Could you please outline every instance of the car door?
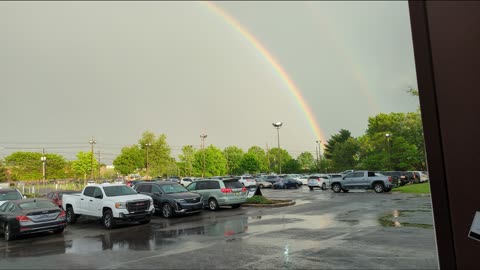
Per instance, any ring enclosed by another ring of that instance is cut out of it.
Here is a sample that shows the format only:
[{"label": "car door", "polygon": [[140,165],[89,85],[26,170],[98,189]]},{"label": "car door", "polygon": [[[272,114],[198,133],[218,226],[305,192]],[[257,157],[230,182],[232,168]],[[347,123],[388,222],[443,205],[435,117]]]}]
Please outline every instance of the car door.
[{"label": "car door", "polygon": [[343,186],[348,189],[354,189],[357,187],[358,183],[358,178],[359,176],[363,176],[363,172],[350,172],[345,175],[343,181]]},{"label": "car door", "polygon": [[[8,200],[7,202],[6,202],[0,206],[0,224],[4,224],[6,223],[8,218],[7,219],[7,214],[6,209],[8,208],[9,204]],[[0,230],[3,231],[3,226],[0,226]]]},{"label": "car door", "polygon": [[89,210],[92,216],[102,216],[102,212],[103,200],[104,195],[102,189],[99,187],[95,187],[94,190],[93,197],[89,199],[88,204],[89,202]]},{"label": "car door", "polygon": [[78,209],[74,209],[75,213],[87,215],[90,215],[89,205],[91,199],[93,199],[93,195],[95,188],[90,186],[88,188],[87,186],[82,194],[81,194],[79,203],[79,207]]},{"label": "car door", "polygon": [[208,189],[207,191],[209,181],[199,181],[201,182],[196,182],[195,192],[201,195],[202,197],[203,204],[205,207],[208,203]]},{"label": "car door", "polygon": [[151,185],[151,196],[153,199],[155,208],[159,208],[160,209],[163,202],[163,192],[159,186],[157,185]]}]

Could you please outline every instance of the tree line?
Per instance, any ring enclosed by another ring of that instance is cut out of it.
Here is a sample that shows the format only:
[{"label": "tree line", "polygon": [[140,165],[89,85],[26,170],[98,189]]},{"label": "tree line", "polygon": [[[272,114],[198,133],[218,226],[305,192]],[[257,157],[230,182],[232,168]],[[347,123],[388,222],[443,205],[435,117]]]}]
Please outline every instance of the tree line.
[{"label": "tree line", "polygon": [[[123,147],[120,154],[114,159],[113,164],[117,173],[124,175],[136,173],[153,177],[183,176],[206,177],[213,176],[279,172],[281,163],[282,173],[309,173],[320,172],[324,173],[337,172],[349,169],[363,169],[384,171],[393,170],[401,171],[426,169],[424,144],[420,111],[404,113],[381,113],[368,119],[368,126],[364,135],[353,137],[348,129],[341,129],[324,144],[324,150],[318,161],[310,151],[304,151],[294,159],[287,150],[279,148],[265,149],[258,146],[252,146],[245,151],[237,146],[229,146],[221,149],[213,145],[198,149],[191,145],[184,145],[177,161],[173,156],[165,134],[156,135],[149,131],[143,133],[137,144]],[[13,152],[0,163],[0,181],[11,180],[35,180],[42,179],[42,153],[32,152]],[[94,157],[92,169],[92,152],[78,152],[75,161],[67,161],[63,156],[56,154],[47,154],[48,179],[79,178],[87,179],[93,169],[96,173],[101,165]],[[112,174],[105,178],[113,177]]]}]

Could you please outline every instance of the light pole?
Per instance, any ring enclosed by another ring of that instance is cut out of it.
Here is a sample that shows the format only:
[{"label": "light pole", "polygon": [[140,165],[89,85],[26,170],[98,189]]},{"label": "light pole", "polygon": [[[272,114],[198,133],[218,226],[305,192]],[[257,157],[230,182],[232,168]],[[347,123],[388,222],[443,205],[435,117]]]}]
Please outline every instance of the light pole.
[{"label": "light pole", "polygon": [[272,123],[272,125],[277,129],[277,133],[278,149],[277,159],[279,160],[279,174],[281,174],[281,163],[280,146],[279,131],[280,127],[284,124],[281,122]]},{"label": "light pole", "polygon": [[388,169],[391,170],[391,158],[390,141],[390,137],[393,135],[389,133],[387,133],[385,134],[387,143],[388,159]]},{"label": "light pole", "polygon": [[91,179],[94,180],[94,170],[93,166],[94,154],[94,144],[96,144],[96,140],[92,137],[92,138],[93,139],[89,140],[89,144],[91,144]]},{"label": "light pole", "polygon": [[317,140],[316,142],[318,151],[317,151],[316,155],[317,153],[317,167],[319,173],[320,171],[320,164],[321,148],[321,140]]},{"label": "light pole", "polygon": [[200,135],[201,140],[201,144],[203,155],[203,165],[202,178],[204,177],[205,173],[205,155],[204,144],[205,138],[208,136],[205,134],[201,134],[203,135]]},{"label": "light pole", "polygon": [[145,144],[146,150],[146,178],[149,179],[149,148],[151,145],[151,143],[147,143]]},{"label": "light pole", "polygon": [[45,155],[45,150],[43,147],[43,154],[41,158],[42,164],[42,171],[43,181],[45,184],[46,178],[46,161],[47,159]]}]

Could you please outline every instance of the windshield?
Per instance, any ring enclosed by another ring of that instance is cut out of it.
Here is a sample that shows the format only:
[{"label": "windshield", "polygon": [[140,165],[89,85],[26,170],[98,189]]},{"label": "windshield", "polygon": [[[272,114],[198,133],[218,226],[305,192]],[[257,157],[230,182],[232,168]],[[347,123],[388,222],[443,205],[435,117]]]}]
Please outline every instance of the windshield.
[{"label": "windshield", "polygon": [[36,209],[51,208],[59,208],[51,202],[47,201],[30,201],[32,202],[28,202],[19,204],[19,207],[24,210]]},{"label": "windshield", "polygon": [[21,199],[22,199],[22,196],[18,193],[20,192],[14,191],[8,191],[10,192],[0,193],[0,201],[14,200]]},{"label": "windshield", "polygon": [[160,187],[164,193],[168,194],[173,193],[189,192],[188,191],[185,187],[184,187],[180,185],[175,185],[171,184],[173,185],[161,185]]},{"label": "windshield", "polygon": [[224,184],[226,188],[234,189],[239,188],[243,188],[242,182],[241,184],[239,181],[224,181]]},{"label": "windshield", "polygon": [[130,195],[137,194],[137,192],[131,188],[127,186],[111,186],[109,187],[103,187],[105,193],[107,197],[120,196],[126,195]]}]

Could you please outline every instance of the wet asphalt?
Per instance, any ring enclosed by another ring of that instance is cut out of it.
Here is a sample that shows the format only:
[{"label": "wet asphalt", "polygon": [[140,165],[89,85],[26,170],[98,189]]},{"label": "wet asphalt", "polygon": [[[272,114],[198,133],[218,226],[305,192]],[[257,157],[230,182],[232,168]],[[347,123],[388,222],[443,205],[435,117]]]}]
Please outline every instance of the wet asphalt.
[{"label": "wet asphalt", "polygon": [[63,234],[45,233],[19,238],[11,242],[0,241],[0,269],[87,269],[283,269],[438,269],[430,196],[395,193],[379,194],[361,191],[335,194],[331,191],[310,191],[306,188],[286,190],[263,190],[264,195],[270,198],[293,199],[297,203],[292,206],[276,208],[260,208],[242,207],[238,209],[223,208],[216,212],[206,210],[199,214],[168,219],[156,216],[147,225],[125,224],[107,232],[98,221],[82,218],[74,225],[69,225]]}]

